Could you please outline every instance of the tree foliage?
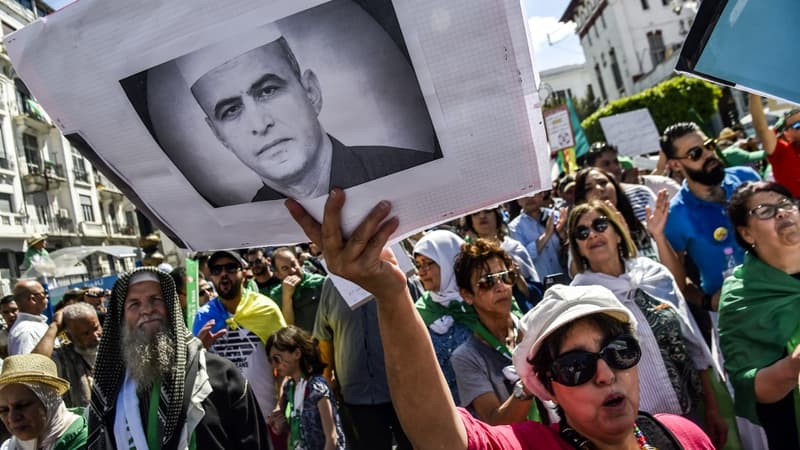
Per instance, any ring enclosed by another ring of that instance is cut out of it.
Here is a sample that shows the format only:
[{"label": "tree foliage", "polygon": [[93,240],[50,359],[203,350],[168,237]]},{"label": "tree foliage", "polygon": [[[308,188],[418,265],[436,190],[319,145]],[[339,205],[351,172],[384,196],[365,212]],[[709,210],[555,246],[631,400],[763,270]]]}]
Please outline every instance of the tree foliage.
[{"label": "tree foliage", "polygon": [[599,118],[643,108],[648,108],[659,132],[675,122],[689,121],[698,122],[702,127],[717,109],[718,102],[722,96],[722,90],[717,86],[703,80],[681,76],[676,76],[653,87],[633,95],[613,101],[596,111],[583,121],[582,125],[590,142],[605,140]]}]

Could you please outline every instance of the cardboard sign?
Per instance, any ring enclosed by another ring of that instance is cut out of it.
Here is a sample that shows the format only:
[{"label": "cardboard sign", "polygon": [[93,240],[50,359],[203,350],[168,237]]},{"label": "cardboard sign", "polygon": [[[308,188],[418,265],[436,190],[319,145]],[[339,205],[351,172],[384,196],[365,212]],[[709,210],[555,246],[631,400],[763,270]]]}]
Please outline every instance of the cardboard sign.
[{"label": "cardboard sign", "polygon": [[644,108],[628,112],[600,118],[600,124],[606,138],[606,142],[616,146],[620,155],[629,156],[634,156],[656,152],[660,151],[660,136],[648,109]]},{"label": "cardboard sign", "polygon": [[566,106],[562,106],[557,108],[545,111],[544,116],[546,129],[551,152],[555,152],[567,148],[574,147],[575,143],[574,137],[570,120],[569,112]]}]

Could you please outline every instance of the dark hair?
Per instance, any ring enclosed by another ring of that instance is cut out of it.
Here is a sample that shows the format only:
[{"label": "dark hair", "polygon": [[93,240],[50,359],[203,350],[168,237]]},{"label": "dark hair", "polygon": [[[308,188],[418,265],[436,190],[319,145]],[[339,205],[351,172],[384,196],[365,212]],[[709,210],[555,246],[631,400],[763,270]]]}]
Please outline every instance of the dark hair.
[{"label": "dark hair", "polygon": [[597,201],[592,201],[574,207],[570,212],[568,219],[567,226],[569,241],[569,248],[572,258],[572,268],[577,273],[581,273],[590,268],[587,260],[579,252],[577,240],[573,238],[578,222],[582,216],[591,211],[596,211],[602,215],[607,217],[609,223],[622,240],[619,250],[621,258],[626,259],[636,257],[637,253],[636,247],[629,233],[621,224],[613,211],[604,203]]},{"label": "dark hair", "polygon": [[576,205],[587,202],[587,192],[585,186],[588,177],[592,171],[597,171],[607,178],[614,187],[616,192],[616,207],[620,212],[624,218],[631,235],[638,243],[638,238],[647,234],[645,226],[637,219],[630,201],[619,183],[613,175],[599,168],[593,167],[588,167],[579,171],[576,177],[575,200]]},{"label": "dark hair", "polygon": [[[603,335],[603,341],[602,345],[606,345],[613,338],[625,333],[634,334],[630,324],[622,322],[612,316],[602,313],[595,313],[577,319],[562,326],[543,340],[536,354],[527,361],[532,365],[539,379],[549,392],[553,393],[550,378],[550,368],[560,354],[562,345],[569,331],[579,323],[585,322],[599,329]],[[558,413],[563,418],[563,410]]]},{"label": "dark hair", "polygon": [[[507,230],[499,207],[489,210],[485,210],[493,213],[495,217],[497,230],[497,234],[496,238],[502,241],[503,237],[507,234]],[[470,231],[478,235],[478,234],[474,227],[473,223],[472,216],[482,211],[479,211],[474,213],[466,215],[462,219],[462,223],[461,227],[465,232]]]},{"label": "dark hair", "polygon": [[258,247],[254,247],[256,248],[249,248],[247,251],[247,255],[258,255],[260,252],[262,256],[266,256],[267,254],[266,250],[264,248]]},{"label": "dark hair", "polygon": [[306,375],[319,375],[327,365],[322,361],[319,346],[319,341],[311,336],[305,331],[293,325],[289,325],[280,329],[272,334],[268,339],[266,343],[267,356],[273,347],[280,351],[292,352],[299,349],[301,353],[300,364],[301,371]]},{"label": "dark hair", "polygon": [[10,294],[5,296],[0,299],[0,305],[5,305],[15,301],[15,298],[13,294]]},{"label": "dark hair", "polygon": [[782,195],[790,199],[793,198],[791,193],[784,186],[773,182],[760,181],[756,182],[748,182],[744,183],[737,188],[732,195],[728,203],[727,211],[729,219],[734,227],[736,241],[741,247],[749,249],[755,252],[755,248],[751,244],[744,240],[738,229],[740,227],[748,227],[747,221],[749,213],[749,209],[747,205],[751,197],[760,192],[774,192]]},{"label": "dark hair", "polygon": [[599,142],[592,143],[590,147],[586,156],[586,166],[593,166],[596,162],[604,153],[609,152],[613,152],[618,155],[618,150],[616,146],[601,141]]},{"label": "dark hair", "polygon": [[454,265],[454,271],[456,278],[456,282],[458,287],[467,291],[473,294],[472,283],[472,274],[484,270],[488,270],[488,261],[494,258],[498,258],[502,260],[508,270],[514,268],[512,258],[497,243],[484,239],[479,238],[471,243],[466,243],[461,246],[461,251],[457,256]]},{"label": "dark hair", "polygon": [[183,267],[178,267],[174,269],[168,274],[172,277],[178,293],[185,293],[185,285],[186,269]]},{"label": "dark hair", "polygon": [[676,155],[676,150],[674,146],[674,141],[691,133],[701,132],[700,126],[693,122],[680,122],[669,126],[665,129],[660,139],[660,146],[667,159],[674,159]]}]

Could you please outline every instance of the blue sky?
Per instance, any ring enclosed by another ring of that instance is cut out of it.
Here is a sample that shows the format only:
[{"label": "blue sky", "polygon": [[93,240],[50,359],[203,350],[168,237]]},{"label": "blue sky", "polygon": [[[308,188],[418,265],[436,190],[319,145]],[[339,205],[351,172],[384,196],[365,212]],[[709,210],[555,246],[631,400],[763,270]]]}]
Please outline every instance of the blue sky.
[{"label": "blue sky", "polygon": [[[570,0],[524,0],[533,40],[536,67],[539,71],[563,65],[580,63],[584,62],[584,56],[578,39],[574,32],[574,25],[557,23]],[[44,0],[53,8],[58,9],[75,0]],[[550,36],[552,44],[547,43],[548,33]]]}]

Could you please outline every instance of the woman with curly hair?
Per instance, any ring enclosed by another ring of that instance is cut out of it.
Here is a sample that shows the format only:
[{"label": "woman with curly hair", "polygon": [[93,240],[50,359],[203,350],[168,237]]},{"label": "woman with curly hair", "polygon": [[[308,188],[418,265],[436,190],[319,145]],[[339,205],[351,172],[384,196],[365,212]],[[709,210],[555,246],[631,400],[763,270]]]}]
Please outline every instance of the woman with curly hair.
[{"label": "woman with curly hair", "polygon": [[279,378],[288,377],[280,401],[280,415],[275,414],[268,420],[275,433],[280,434],[287,425],[289,429],[289,450],[345,450],[345,437],[331,389],[327,381],[322,375],[322,371],[326,364],[322,362],[318,346],[318,341],[300,328],[291,325],[277,331],[268,338],[266,348],[270,361]]}]

